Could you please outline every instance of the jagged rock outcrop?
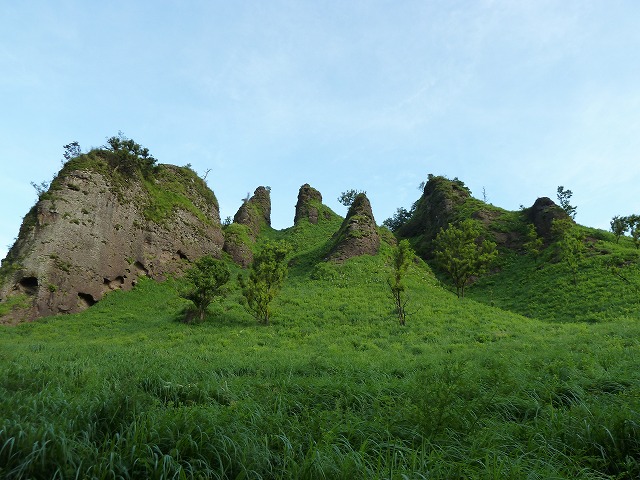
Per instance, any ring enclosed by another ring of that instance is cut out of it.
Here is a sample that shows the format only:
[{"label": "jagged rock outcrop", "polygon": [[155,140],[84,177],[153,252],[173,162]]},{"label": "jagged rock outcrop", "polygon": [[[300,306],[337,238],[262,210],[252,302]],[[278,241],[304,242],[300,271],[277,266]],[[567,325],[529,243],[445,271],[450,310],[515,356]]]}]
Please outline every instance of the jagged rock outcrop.
[{"label": "jagged rock outcrop", "polygon": [[552,224],[555,219],[569,219],[571,218],[561,207],[556,204],[548,197],[539,197],[527,211],[527,217],[535,227],[538,234],[546,240],[550,240],[552,237]]},{"label": "jagged rock outcrop", "polygon": [[320,192],[308,184],[304,184],[300,188],[297,201],[294,219],[294,225],[298,225],[301,220],[305,219],[313,224],[317,224],[320,211],[319,207],[322,203],[322,196]]},{"label": "jagged rock outcrop", "polygon": [[249,228],[251,236],[255,239],[259,233],[263,225],[271,226],[271,220],[270,216],[271,212],[271,208],[270,191],[267,187],[259,186],[254,192],[253,196],[248,200],[244,202],[236,213],[232,222],[247,226]]},{"label": "jagged rock outcrop", "polygon": [[471,199],[471,191],[458,179],[451,180],[442,176],[429,175],[429,178],[423,189],[423,194],[414,205],[411,218],[395,232],[399,238],[414,238],[414,247],[419,254],[425,258],[430,257],[432,250],[432,243],[439,231],[450,223],[463,219],[458,214],[461,206]]},{"label": "jagged rock outcrop", "polygon": [[471,195],[469,189],[459,180],[450,180],[441,176],[430,175],[429,179],[424,188],[422,197],[416,202],[413,214],[405,224],[399,228],[397,233],[399,237],[404,238],[422,236],[429,241],[434,238],[440,230],[448,225],[453,219],[456,207],[462,205]]},{"label": "jagged rock outcrop", "polygon": [[145,180],[138,175],[126,178],[107,170],[97,157],[91,157],[86,165],[76,161],[77,168],[66,166],[52,183],[50,188],[25,217],[17,240],[11,249],[0,270],[0,302],[22,294],[21,307],[0,318],[0,322],[9,323],[55,314],[78,312],[100,300],[108,291],[131,288],[141,275],[162,280],[168,275],[181,273],[187,263],[184,259],[195,260],[206,254],[220,257],[223,243],[218,206],[214,194],[193,171],[185,167],[159,165],[152,177]]},{"label": "jagged rock outcrop", "polygon": [[253,196],[244,202],[240,207],[234,217],[233,223],[226,227],[224,234],[224,251],[228,253],[236,263],[244,267],[248,266],[253,260],[253,255],[252,248],[262,228],[271,225],[271,211],[270,188],[261,186],[254,191]]},{"label": "jagged rock outcrop", "polygon": [[339,230],[334,236],[334,245],[327,259],[341,262],[353,257],[365,254],[375,255],[378,251],[380,246],[380,238],[369,200],[364,193],[360,193],[355,198]]}]

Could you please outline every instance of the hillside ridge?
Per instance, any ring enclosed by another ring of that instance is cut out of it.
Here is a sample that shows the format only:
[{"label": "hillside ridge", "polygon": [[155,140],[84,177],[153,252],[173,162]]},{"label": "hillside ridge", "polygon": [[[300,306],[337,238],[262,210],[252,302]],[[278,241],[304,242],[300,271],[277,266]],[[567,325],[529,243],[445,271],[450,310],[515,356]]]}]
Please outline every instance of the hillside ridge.
[{"label": "hillside ridge", "polygon": [[[326,236],[310,261],[345,261],[359,255],[377,255],[382,241],[392,244],[396,242],[389,230],[376,224],[371,205],[365,194],[356,196],[344,220],[323,204],[321,193],[307,183],[299,188],[293,227],[278,232],[271,227],[270,187],[259,186],[240,206],[232,222],[222,225],[215,194],[197,174],[188,167],[159,164],[129,139],[116,138],[111,145],[79,155],[69,160],[25,217],[17,239],[0,267],[0,306],[4,303],[1,323],[13,323],[61,313],[76,313],[101,300],[110,290],[131,289],[142,275],[159,281],[182,273],[191,262],[205,255],[229,259],[241,267],[248,267],[264,238],[280,238],[294,243],[296,254],[306,251],[314,229]],[[556,242],[552,229],[555,220],[566,220],[575,226],[575,222],[548,197],[538,198],[531,207],[509,212],[475,198],[461,180],[429,175],[420,197],[409,212],[405,211],[389,225],[396,238],[409,240],[419,255],[433,265],[433,243],[438,231],[471,218],[482,225],[486,237],[497,243],[502,258],[492,270],[498,279],[506,258],[524,258],[533,231],[540,239],[551,264],[559,262],[550,249]],[[584,242],[592,250],[596,249],[597,234],[591,234]],[[633,255],[626,253],[627,263]]]}]

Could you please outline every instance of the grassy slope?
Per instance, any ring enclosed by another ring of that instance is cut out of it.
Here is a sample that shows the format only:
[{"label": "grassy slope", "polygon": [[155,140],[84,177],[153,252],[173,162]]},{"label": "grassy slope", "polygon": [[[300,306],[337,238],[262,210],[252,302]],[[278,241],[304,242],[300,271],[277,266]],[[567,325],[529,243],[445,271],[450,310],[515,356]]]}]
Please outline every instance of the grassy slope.
[{"label": "grassy slope", "polygon": [[[468,297],[534,318],[565,322],[570,321],[599,322],[616,321],[622,317],[633,319],[640,319],[640,253],[634,247],[630,238],[623,237],[617,244],[612,234],[600,230],[578,227],[588,239],[584,253],[578,265],[577,283],[574,284],[568,264],[556,259],[555,245],[549,246],[537,259],[527,255],[502,252],[499,273],[482,278],[468,290]],[[613,274],[610,267],[611,263],[624,265],[619,271],[625,279]]]},{"label": "grassy slope", "polygon": [[628,478],[640,475],[640,376],[638,368],[640,325],[623,314],[605,323],[551,323],[523,317],[467,299],[459,300],[442,288],[424,263],[413,265],[408,282],[413,314],[404,329],[396,325],[386,284],[388,246],[376,257],[361,257],[340,265],[316,264],[325,251],[334,224],[269,232],[270,238],[285,238],[308,249],[294,258],[288,282],[276,302],[274,325],[258,327],[238,303],[237,286],[223,303],[212,307],[210,321],[193,327],[175,321],[183,301],[175,294],[175,282],[142,282],[132,293],[115,292],[83,314],[53,318],[2,330],[0,376],[0,478],[50,478],[57,468],[61,477],[166,478],[208,476],[212,478],[404,478]]}]

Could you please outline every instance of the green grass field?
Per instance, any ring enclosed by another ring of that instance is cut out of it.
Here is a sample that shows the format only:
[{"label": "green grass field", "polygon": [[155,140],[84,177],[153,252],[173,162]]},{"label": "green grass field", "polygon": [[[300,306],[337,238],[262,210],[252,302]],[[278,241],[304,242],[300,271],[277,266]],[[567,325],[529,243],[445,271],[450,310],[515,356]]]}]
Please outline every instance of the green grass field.
[{"label": "green grass field", "polygon": [[[240,304],[237,284],[224,301],[211,307],[207,322],[189,326],[178,321],[185,302],[177,295],[178,279],[161,283],[145,280],[129,293],[115,292],[82,314],[56,317],[0,330],[0,478],[120,478],[357,479],[361,478],[420,479],[480,478],[485,479],[631,479],[640,477],[640,329],[637,296],[626,286],[615,291],[617,278],[589,274],[599,256],[587,257],[577,286],[568,285],[560,263],[540,267],[531,259],[516,256],[504,260],[502,273],[485,278],[469,289],[469,298],[459,299],[443,286],[421,260],[410,268],[407,327],[398,326],[386,281],[390,247],[384,243],[379,256],[355,258],[342,265],[321,263],[333,225],[268,232],[270,238],[287,238],[297,249],[287,281],[275,303],[273,325],[259,326]],[[522,275],[533,278],[533,287],[548,283],[554,296],[526,289]],[[597,283],[599,291],[584,299],[584,291],[594,288]],[[606,303],[598,295],[610,288]]]}]

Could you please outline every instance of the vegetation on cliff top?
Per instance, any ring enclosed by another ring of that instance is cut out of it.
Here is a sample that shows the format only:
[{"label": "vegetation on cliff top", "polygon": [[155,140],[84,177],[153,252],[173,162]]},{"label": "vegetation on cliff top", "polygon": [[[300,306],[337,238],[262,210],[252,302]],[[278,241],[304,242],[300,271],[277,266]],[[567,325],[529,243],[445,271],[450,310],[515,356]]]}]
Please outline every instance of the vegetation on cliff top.
[{"label": "vegetation on cliff top", "polygon": [[[219,206],[214,193],[198,175],[189,166],[181,167],[164,164],[157,164],[157,160],[149,154],[148,150],[125,136],[120,132],[118,136],[110,137],[105,146],[92,149],[86,153],[81,153],[76,149],[73,155],[66,155],[68,159],[59,173],[51,183],[50,188],[41,198],[55,198],[55,192],[63,187],[64,178],[75,171],[84,170],[99,173],[107,179],[113,192],[123,201],[132,201],[140,207],[146,220],[156,223],[162,223],[172,216],[176,209],[183,209],[193,214],[200,220],[207,223],[212,221],[210,210]],[[133,186],[140,187],[140,194]]]}]

